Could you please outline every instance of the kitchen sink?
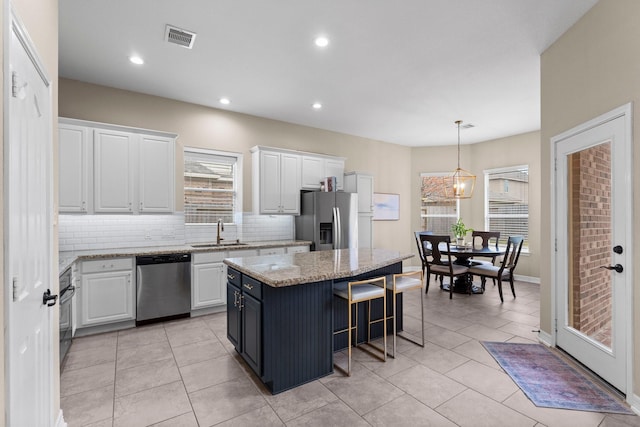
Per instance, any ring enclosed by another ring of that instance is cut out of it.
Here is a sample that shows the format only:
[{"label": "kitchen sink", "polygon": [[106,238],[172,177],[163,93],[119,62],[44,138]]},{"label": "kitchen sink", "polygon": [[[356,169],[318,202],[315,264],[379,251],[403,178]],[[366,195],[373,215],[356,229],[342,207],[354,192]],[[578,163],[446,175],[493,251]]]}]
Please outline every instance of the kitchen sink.
[{"label": "kitchen sink", "polygon": [[221,244],[213,243],[204,243],[190,244],[191,247],[196,248],[211,248],[237,246],[245,246],[249,244],[247,243],[233,242],[227,242],[223,243],[219,243]]}]

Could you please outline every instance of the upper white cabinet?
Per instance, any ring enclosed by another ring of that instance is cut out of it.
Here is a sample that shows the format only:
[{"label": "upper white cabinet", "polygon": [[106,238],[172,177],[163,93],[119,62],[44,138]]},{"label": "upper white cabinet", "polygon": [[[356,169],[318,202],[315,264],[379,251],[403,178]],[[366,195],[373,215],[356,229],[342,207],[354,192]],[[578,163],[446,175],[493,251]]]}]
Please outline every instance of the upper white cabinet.
[{"label": "upper white cabinet", "polygon": [[153,136],[141,135],[139,143],[139,173],[138,177],[139,189],[139,201],[138,205],[140,212],[170,212],[174,210],[175,191],[174,156],[175,148],[173,139]]},{"label": "upper white cabinet", "polygon": [[252,151],[253,205],[254,212],[262,214],[299,214],[299,206],[301,182],[301,159],[299,155],[284,151],[275,150],[258,147],[254,147]]},{"label": "upper white cabinet", "polygon": [[59,212],[87,212],[92,208],[87,188],[91,187],[91,164],[92,146],[91,142],[92,136],[90,129],[84,126],[69,125],[60,123],[59,128]]},{"label": "upper white cabinet", "polygon": [[322,156],[320,155],[306,154],[302,156],[302,189],[316,190],[320,188],[320,183],[327,177],[332,176],[336,176],[336,184],[337,190],[343,190],[344,158]]},{"label": "upper white cabinet", "polygon": [[373,214],[373,209],[374,205],[373,200],[373,176],[370,174],[358,172],[349,172],[344,175],[344,190],[347,192],[358,193],[358,213],[369,213]]},{"label": "upper white cabinet", "polygon": [[60,212],[115,213],[165,213],[174,211],[175,195],[175,139],[178,135],[146,130],[71,119],[61,118],[59,123],[60,195]]},{"label": "upper white cabinet", "polygon": [[95,129],[94,134],[94,198],[95,212],[110,213],[133,211],[133,168],[134,148],[133,141],[134,135],[128,133],[109,130],[103,130]]}]

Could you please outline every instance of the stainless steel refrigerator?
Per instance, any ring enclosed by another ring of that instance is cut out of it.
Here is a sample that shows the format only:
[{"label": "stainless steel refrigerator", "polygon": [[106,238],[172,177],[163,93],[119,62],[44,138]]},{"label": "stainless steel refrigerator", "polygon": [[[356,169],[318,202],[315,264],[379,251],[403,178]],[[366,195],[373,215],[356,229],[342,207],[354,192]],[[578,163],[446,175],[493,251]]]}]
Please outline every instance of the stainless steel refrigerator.
[{"label": "stainless steel refrigerator", "polygon": [[324,250],[354,248],[358,248],[358,202],[356,193],[334,192],[309,192],[301,194],[301,214],[295,218],[296,239],[312,241],[311,250]]}]

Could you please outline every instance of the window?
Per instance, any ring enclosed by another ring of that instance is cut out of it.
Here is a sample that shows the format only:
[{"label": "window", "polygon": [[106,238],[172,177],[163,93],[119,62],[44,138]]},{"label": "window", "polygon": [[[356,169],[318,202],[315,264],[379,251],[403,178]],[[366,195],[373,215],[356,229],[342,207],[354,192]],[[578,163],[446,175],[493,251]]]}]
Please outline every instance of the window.
[{"label": "window", "polygon": [[241,212],[241,183],[240,183],[242,159],[241,154],[219,152],[190,148],[185,148],[184,153],[184,211],[186,224],[207,224],[216,223],[220,218],[226,223],[234,223],[234,213]]},{"label": "window", "polygon": [[529,223],[528,190],[528,182],[529,176],[528,165],[496,169],[484,170],[485,186],[485,226],[487,230],[500,231],[501,235],[500,244],[506,244],[509,235],[523,235],[525,239],[523,245],[523,249],[528,248],[528,227]]},{"label": "window", "polygon": [[448,173],[423,173],[421,176],[421,210],[420,214],[422,226],[422,230],[432,231],[436,234],[446,235],[451,233],[451,226],[458,220],[459,206],[459,200],[449,199],[445,196],[443,178],[451,175]]}]

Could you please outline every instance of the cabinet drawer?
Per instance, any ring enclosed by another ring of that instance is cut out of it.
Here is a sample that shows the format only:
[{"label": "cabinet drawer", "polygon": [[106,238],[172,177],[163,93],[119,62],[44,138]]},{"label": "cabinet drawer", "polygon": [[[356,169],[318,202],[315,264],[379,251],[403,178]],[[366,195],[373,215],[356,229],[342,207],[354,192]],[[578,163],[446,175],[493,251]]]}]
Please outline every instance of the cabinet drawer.
[{"label": "cabinet drawer", "polygon": [[241,273],[231,268],[227,268],[227,278],[228,282],[239,288],[240,288],[241,282]]},{"label": "cabinet drawer", "polygon": [[242,275],[242,291],[247,293],[259,300],[261,300],[261,291],[262,283],[248,276]]},{"label": "cabinet drawer", "polygon": [[209,263],[222,262],[227,256],[227,251],[217,251],[213,252],[197,252],[192,254],[192,264],[204,264]]},{"label": "cabinet drawer", "polygon": [[82,273],[92,273],[108,271],[131,270],[133,269],[133,258],[111,258],[107,259],[104,259],[88,261],[82,261]]}]

